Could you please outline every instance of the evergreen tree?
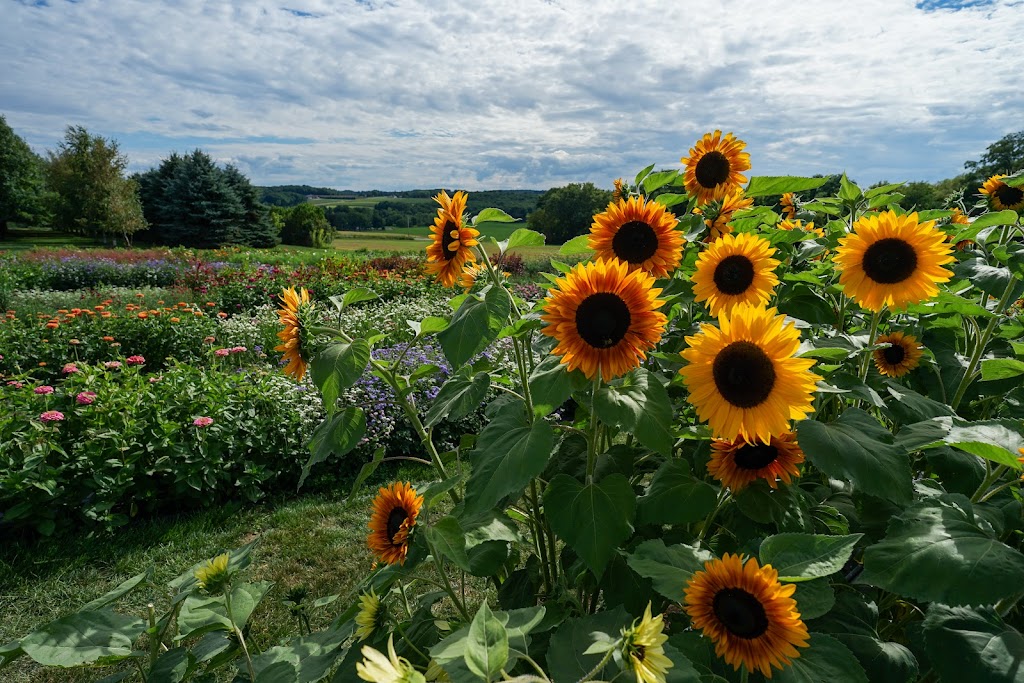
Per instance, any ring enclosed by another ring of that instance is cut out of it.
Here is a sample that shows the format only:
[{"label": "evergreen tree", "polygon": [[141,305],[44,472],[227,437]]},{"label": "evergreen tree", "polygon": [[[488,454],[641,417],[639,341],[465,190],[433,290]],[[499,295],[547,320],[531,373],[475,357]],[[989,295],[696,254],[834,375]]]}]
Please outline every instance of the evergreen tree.
[{"label": "evergreen tree", "polygon": [[228,164],[223,172],[228,185],[240,200],[244,213],[243,222],[241,228],[243,243],[253,247],[262,248],[269,248],[275,246],[278,242],[278,230],[270,219],[267,207],[260,203],[259,191],[250,182],[235,166]]},{"label": "evergreen tree", "polygon": [[0,239],[4,239],[7,234],[9,223],[15,222],[35,224],[47,222],[47,200],[42,161],[29,147],[8,125],[4,117],[0,114]]}]

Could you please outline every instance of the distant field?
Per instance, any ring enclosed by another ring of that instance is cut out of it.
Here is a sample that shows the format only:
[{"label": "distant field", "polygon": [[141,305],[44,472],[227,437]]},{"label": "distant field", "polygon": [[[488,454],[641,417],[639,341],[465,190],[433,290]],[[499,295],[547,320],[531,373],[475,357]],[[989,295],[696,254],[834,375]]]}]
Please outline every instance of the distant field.
[{"label": "distant field", "polygon": [[[482,223],[476,227],[480,232],[482,236],[490,236],[500,240],[506,239],[517,229],[525,227],[525,223],[522,221],[515,223],[489,222]],[[426,238],[430,236],[430,230],[429,226],[402,228],[398,227],[388,228],[385,232],[389,234],[413,236],[415,237]]]},{"label": "distant field", "polygon": [[382,196],[380,197],[363,197],[352,199],[334,199],[330,198],[314,199],[309,202],[313,204],[324,207],[328,207],[344,205],[354,208],[371,208],[383,201],[398,203],[414,203],[433,204],[432,200],[425,198],[391,197]]}]

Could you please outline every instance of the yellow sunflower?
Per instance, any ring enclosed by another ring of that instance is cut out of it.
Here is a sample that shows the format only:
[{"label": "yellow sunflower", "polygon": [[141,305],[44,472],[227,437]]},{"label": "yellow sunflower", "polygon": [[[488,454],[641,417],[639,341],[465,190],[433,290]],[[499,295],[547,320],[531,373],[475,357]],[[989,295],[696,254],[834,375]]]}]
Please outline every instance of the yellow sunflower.
[{"label": "yellow sunflower", "polygon": [[363,646],[360,651],[364,659],[356,664],[356,672],[359,678],[370,683],[425,683],[425,677],[413,667],[407,659],[398,656],[395,650],[393,642],[393,633],[388,639],[388,654],[386,655],[369,646]]},{"label": "yellow sunflower", "polygon": [[417,494],[409,482],[396,482],[388,487],[381,487],[373,503],[373,512],[368,525],[370,532],[367,538],[368,547],[386,564],[404,564],[408,549],[410,531],[414,525],[423,502],[423,497]]},{"label": "yellow sunflower", "polygon": [[970,221],[969,217],[963,213],[959,207],[953,207],[949,220],[949,225],[969,225]]},{"label": "yellow sunflower", "polygon": [[713,241],[725,234],[732,232],[732,228],[729,224],[736,212],[745,209],[750,208],[753,204],[753,198],[745,197],[742,188],[737,188],[725,196],[714,220],[705,219],[705,223],[710,229],[705,241]]},{"label": "yellow sunflower", "polygon": [[805,224],[802,220],[786,218],[779,222],[776,227],[783,230],[800,230],[814,234],[819,237],[823,237],[824,233],[823,229],[815,227],[813,220]]},{"label": "yellow sunflower", "polygon": [[907,335],[901,331],[896,331],[888,334],[879,336],[875,341],[876,344],[889,343],[889,347],[873,350],[874,363],[881,374],[890,377],[902,377],[918,366],[922,353],[914,336]]},{"label": "yellow sunflower", "polygon": [[546,300],[543,333],[556,339],[559,343],[551,353],[562,356],[561,361],[571,371],[579,367],[590,380],[599,372],[604,380],[614,379],[637,367],[660,339],[667,321],[666,316],[656,310],[665,302],[656,298],[663,290],[653,287],[655,278],[641,269],[630,272],[629,264],[621,261],[599,259],[585,264],[578,264],[565,276],[557,279]]},{"label": "yellow sunflower", "polygon": [[781,263],[772,257],[776,250],[763,238],[751,233],[742,233],[737,235],[727,234],[715,241],[698,256],[692,279],[696,303],[706,302],[712,316],[717,316],[722,312],[728,313],[737,303],[748,303],[762,307],[767,305],[779,280],[773,271]]},{"label": "yellow sunflower", "polygon": [[689,402],[695,406],[699,419],[708,422],[715,436],[731,440],[741,436],[749,441],[755,439],[768,443],[773,435],[788,431],[790,420],[803,418],[812,411],[812,396],[818,376],[809,371],[814,360],[793,357],[799,346],[799,331],[774,309],[764,309],[741,303],[735,306],[730,314],[720,313],[718,326],[702,324],[699,334],[685,338],[688,348],[680,353],[688,363],[680,371],[689,390]]},{"label": "yellow sunflower", "polygon": [[993,208],[997,210],[1016,210],[1024,208],[1024,188],[1011,186],[1002,181],[1006,174],[992,176],[984,182],[983,187],[979,188],[980,193],[987,196]]},{"label": "yellow sunflower", "polygon": [[742,664],[748,670],[757,670],[770,680],[773,666],[781,670],[801,655],[796,647],[808,647],[809,635],[792,596],[796,589],[795,584],[782,585],[778,580],[778,573],[770,564],[760,568],[755,557],[744,561],[740,555],[725,554],[723,558],[709,561],[690,578],[685,593],[685,608],[695,626],[714,642],[716,655],[738,670]]},{"label": "yellow sunflower", "polygon": [[703,136],[689,152],[689,156],[681,158],[681,163],[685,164],[684,183],[687,193],[696,199],[698,206],[722,198],[731,191],[741,186],[748,179],[741,173],[751,168],[749,154],[742,151],[746,144],[729,133],[723,138],[720,129]]},{"label": "yellow sunflower", "polygon": [[283,358],[287,363],[284,372],[299,381],[304,377],[312,354],[308,325],[314,305],[307,290],[303,287],[298,293],[293,287],[283,290],[281,297],[284,307],[278,310],[279,321],[285,328],[276,334],[282,343],[276,346],[274,350],[282,352]]},{"label": "yellow sunflower", "polygon": [[738,492],[757,479],[764,479],[773,488],[777,488],[777,479],[781,478],[787,486],[791,481],[791,477],[799,477],[798,465],[804,461],[804,454],[797,444],[795,435],[790,431],[777,436],[773,435],[768,443],[756,439],[749,442],[741,436],[734,440],[716,440],[712,442],[711,458],[707,466],[708,472],[725,486]]},{"label": "yellow sunflower", "polygon": [[229,571],[229,553],[224,553],[206,561],[194,572],[198,587],[210,593],[219,593],[227,586],[231,575]]},{"label": "yellow sunflower", "polygon": [[616,259],[628,263],[631,270],[640,268],[658,277],[665,277],[679,265],[684,237],[675,229],[679,221],[659,203],[640,197],[632,197],[610,203],[605,211],[594,216],[588,246],[596,252],[595,258],[609,260]]},{"label": "yellow sunflower", "polygon": [[486,264],[473,262],[465,264],[461,273],[459,274],[458,283],[468,293],[476,284],[482,278],[487,278],[487,268]]},{"label": "yellow sunflower", "polygon": [[461,273],[466,262],[476,260],[472,248],[478,244],[479,232],[471,227],[462,225],[467,198],[466,192],[458,191],[450,198],[443,189],[434,199],[441,206],[431,228],[432,238],[431,244],[427,248],[428,262],[426,268],[428,272],[436,274],[437,280],[447,287],[453,286]]},{"label": "yellow sunflower", "polygon": [[370,593],[361,595],[358,600],[360,607],[354,619],[357,627],[355,633],[360,641],[365,640],[386,623],[386,613],[382,607],[381,600],[371,587]]},{"label": "yellow sunflower", "polygon": [[625,197],[625,181],[620,177],[613,181],[614,189],[613,194],[612,203],[616,204]]},{"label": "yellow sunflower", "polygon": [[783,193],[780,200],[781,211],[787,219],[794,219],[797,213],[795,193],[791,192]]},{"label": "yellow sunflower", "polygon": [[669,637],[664,633],[663,614],[652,618],[650,601],[642,618],[628,629],[623,629],[623,653],[625,661],[635,674],[637,683],[665,683],[667,670],[675,665],[665,654],[663,646]]},{"label": "yellow sunflower", "polygon": [[945,234],[935,227],[935,221],[918,222],[918,213],[899,215],[892,211],[864,216],[855,223],[854,232],[841,238],[834,261],[840,273],[840,281],[846,294],[866,309],[877,312],[886,306],[897,308],[927,300],[939,293],[936,283],[949,281],[953,273],[941,266],[954,260]]}]

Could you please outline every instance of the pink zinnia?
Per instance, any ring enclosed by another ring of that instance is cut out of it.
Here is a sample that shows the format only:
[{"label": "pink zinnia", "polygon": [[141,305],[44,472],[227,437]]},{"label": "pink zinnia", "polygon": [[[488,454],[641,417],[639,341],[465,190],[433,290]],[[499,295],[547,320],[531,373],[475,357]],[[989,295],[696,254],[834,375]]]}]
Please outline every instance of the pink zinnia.
[{"label": "pink zinnia", "polygon": [[64,419],[64,415],[59,411],[53,410],[49,410],[51,411],[46,411],[40,414],[40,420],[45,423],[62,421]]},{"label": "pink zinnia", "polygon": [[122,363],[119,361],[109,361],[104,363],[104,367],[107,369],[119,369],[122,367]]},{"label": "pink zinnia", "polygon": [[140,355],[129,356],[126,360],[127,365],[141,365],[145,363],[145,358]]},{"label": "pink zinnia", "polygon": [[231,350],[224,348],[220,349],[217,349],[214,354],[219,357],[225,357],[229,355]]},{"label": "pink zinnia", "polygon": [[79,368],[73,363],[68,363],[63,366],[63,374],[70,374],[79,372]]},{"label": "pink zinnia", "polygon": [[244,346],[235,346],[237,347],[232,347],[230,350],[231,353],[243,353],[247,351],[247,348]]},{"label": "pink zinnia", "polygon": [[93,403],[97,395],[95,392],[87,391],[83,391],[76,396],[76,400],[78,404],[85,405],[89,405]]},{"label": "pink zinnia", "polygon": [[35,388],[34,393],[38,395],[48,395],[54,393],[54,387],[46,385],[42,385]]},{"label": "pink zinnia", "polygon": [[212,418],[206,416],[202,416],[197,418],[193,421],[193,425],[199,427],[206,427],[210,425],[214,422]]},{"label": "pink zinnia", "polygon": [[19,389],[24,387],[24,384],[21,382],[16,380],[12,380],[7,382],[7,386],[10,386]]}]

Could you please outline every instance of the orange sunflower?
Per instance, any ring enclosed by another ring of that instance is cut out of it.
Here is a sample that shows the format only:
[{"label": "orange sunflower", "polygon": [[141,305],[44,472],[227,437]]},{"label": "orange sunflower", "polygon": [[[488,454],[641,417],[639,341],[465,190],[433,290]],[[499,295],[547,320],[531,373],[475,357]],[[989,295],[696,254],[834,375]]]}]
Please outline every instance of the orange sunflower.
[{"label": "orange sunflower", "polygon": [[373,502],[373,512],[368,525],[370,532],[366,540],[370,549],[385,564],[404,564],[408,549],[410,532],[415,523],[424,500],[408,482],[396,482],[388,487],[381,487],[377,496]]},{"label": "orange sunflower", "polygon": [[935,221],[918,222],[918,213],[899,215],[892,211],[863,216],[854,225],[854,232],[841,238],[834,261],[840,273],[840,282],[846,294],[866,309],[876,312],[887,306],[897,308],[928,300],[938,293],[937,283],[949,281],[954,273],[941,267],[954,260],[946,235],[935,227]]},{"label": "orange sunflower", "polygon": [[797,213],[795,193],[791,192],[783,193],[780,200],[781,211],[787,219],[794,219]]},{"label": "orange sunflower", "polygon": [[276,346],[274,350],[282,352],[283,358],[287,363],[284,372],[299,381],[304,377],[312,354],[308,326],[314,306],[306,289],[302,287],[298,293],[293,287],[283,290],[281,297],[284,306],[277,311],[280,322],[284,328],[276,334],[282,343]]},{"label": "orange sunflower", "polygon": [[594,216],[588,246],[596,252],[595,258],[609,260],[616,259],[628,263],[631,269],[640,269],[651,273],[656,277],[664,277],[677,268],[681,257],[683,237],[676,228],[678,221],[675,216],[659,203],[640,197],[633,197],[610,203],[605,211]]},{"label": "orange sunflower", "polygon": [[681,163],[685,164],[684,183],[687,193],[696,199],[698,206],[722,198],[731,191],[741,186],[748,179],[741,173],[751,168],[749,154],[742,151],[747,144],[728,132],[723,139],[720,129],[703,136],[689,152],[689,156],[681,158]]},{"label": "orange sunflower", "polygon": [[584,264],[578,264],[562,278],[558,278],[545,301],[543,334],[553,337],[559,342],[551,353],[562,356],[561,361],[571,371],[579,367],[590,380],[600,371],[602,379],[608,380],[622,375],[638,366],[660,339],[667,321],[666,316],[656,310],[665,302],[657,298],[662,290],[654,287],[655,278],[641,269],[630,272],[630,265],[621,261],[600,259]]},{"label": "orange sunflower", "polygon": [[705,219],[705,224],[709,227],[709,232],[705,240],[711,242],[726,234],[732,232],[732,228],[729,224],[736,212],[753,206],[753,198],[745,197],[742,188],[736,188],[728,193],[724,198],[714,220]]},{"label": "orange sunflower", "polygon": [[726,553],[723,558],[706,562],[703,570],[692,574],[685,591],[685,608],[695,627],[714,642],[716,655],[738,670],[742,664],[748,670],[758,670],[767,678],[772,678],[772,666],[781,670],[801,655],[796,647],[808,647],[809,634],[792,597],[796,589],[796,584],[780,584],[777,571],[770,565],[760,567],[756,558],[748,558],[745,563],[741,556]]},{"label": "orange sunflower", "polygon": [[766,306],[779,282],[774,270],[781,263],[772,257],[776,251],[766,239],[751,233],[742,233],[737,235],[727,234],[715,241],[698,256],[694,273],[691,278],[696,303],[705,302],[714,317],[721,312],[728,312],[737,304],[743,302],[761,306]]},{"label": "orange sunflower", "polygon": [[777,479],[781,478],[787,486],[791,481],[791,477],[799,477],[798,465],[804,461],[804,455],[796,441],[795,433],[786,432],[778,436],[773,435],[768,443],[755,439],[749,442],[741,436],[734,440],[716,440],[712,442],[711,458],[707,466],[708,472],[724,485],[735,492],[741,490],[757,479],[763,479],[773,488],[778,488]]},{"label": "orange sunflower", "polygon": [[437,280],[447,287],[454,286],[463,270],[463,266],[469,261],[475,261],[475,255],[472,248],[478,244],[479,232],[471,227],[463,225],[463,218],[468,194],[458,190],[451,198],[443,189],[434,199],[440,204],[440,208],[431,228],[432,242],[427,248],[428,262],[426,266],[427,271],[437,275]]},{"label": "orange sunflower", "polygon": [[991,176],[978,191],[987,196],[993,208],[997,210],[1018,210],[1024,207],[1024,188],[1011,186],[1001,180],[1006,177],[1006,174]]},{"label": "orange sunflower", "polygon": [[823,237],[824,233],[823,229],[815,227],[813,220],[805,224],[802,220],[796,219],[790,219],[786,218],[779,222],[776,227],[783,230],[800,230],[814,234],[819,237]]},{"label": "orange sunflower", "polygon": [[873,350],[873,360],[880,373],[889,377],[902,377],[918,366],[922,355],[916,338],[901,331],[896,331],[888,334],[879,336],[876,340],[876,344],[889,343],[888,347]]}]

